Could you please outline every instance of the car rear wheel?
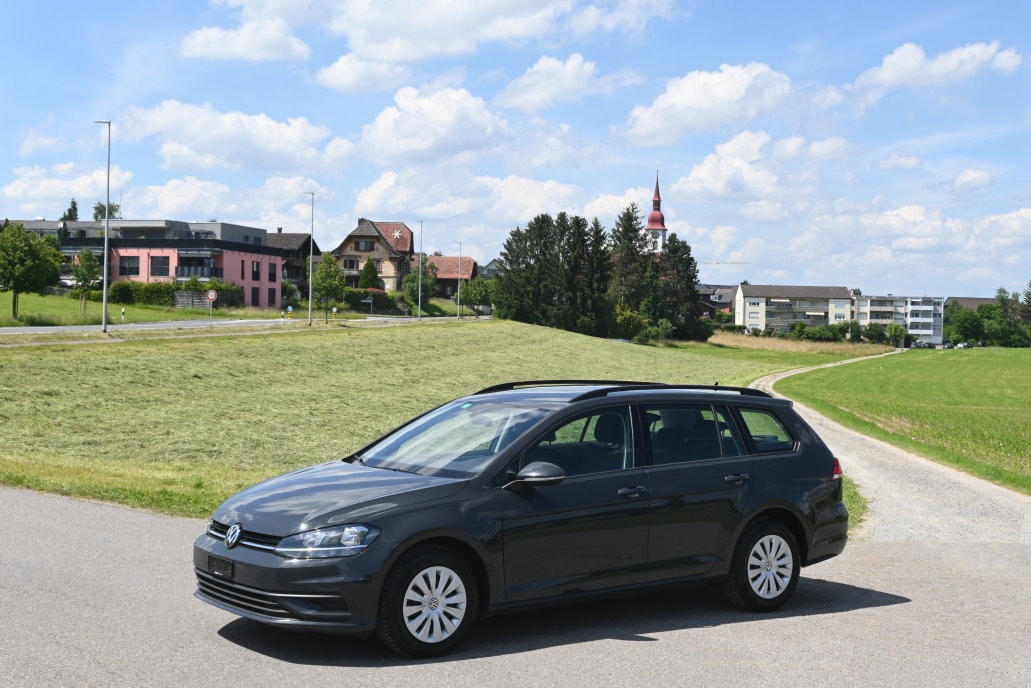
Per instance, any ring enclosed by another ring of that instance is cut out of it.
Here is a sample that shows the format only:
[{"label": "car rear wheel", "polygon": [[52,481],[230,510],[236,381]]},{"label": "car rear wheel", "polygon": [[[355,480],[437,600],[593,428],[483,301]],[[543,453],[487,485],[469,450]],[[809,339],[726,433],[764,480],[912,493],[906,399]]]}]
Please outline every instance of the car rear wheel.
[{"label": "car rear wheel", "polygon": [[440,547],[428,547],[415,550],[401,558],[391,570],[385,582],[380,604],[378,634],[383,643],[393,651],[407,656],[422,657],[437,656],[451,651],[467,633],[475,618],[477,609],[477,593],[474,580],[466,562],[453,551]]},{"label": "car rear wheel", "polygon": [[740,608],[750,611],[772,611],[782,606],[792,595],[797,585],[801,564],[798,548],[794,535],[786,526],[774,521],[760,521],[747,529],[736,546],[732,561],[730,575],[724,587],[728,599]]}]

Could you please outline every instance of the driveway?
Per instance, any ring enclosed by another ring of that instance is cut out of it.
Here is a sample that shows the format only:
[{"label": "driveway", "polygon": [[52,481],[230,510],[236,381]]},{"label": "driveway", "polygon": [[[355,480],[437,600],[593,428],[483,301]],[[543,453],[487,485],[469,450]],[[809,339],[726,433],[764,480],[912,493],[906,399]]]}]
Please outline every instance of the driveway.
[{"label": "driveway", "polygon": [[1031,678],[1031,499],[942,467],[844,429],[803,409],[871,501],[872,512],[864,529],[840,557],[804,570],[796,595],[786,608],[769,616],[734,611],[707,589],[626,598],[485,620],[455,655],[429,662],[406,662],[389,654],[374,641],[282,632],[234,617],[192,599],[191,543],[204,527],[203,521],[167,517],[122,507],[0,487],[0,677],[8,686],[227,686],[231,685],[472,686],[783,686],[839,685],[852,686],[1027,686]]}]

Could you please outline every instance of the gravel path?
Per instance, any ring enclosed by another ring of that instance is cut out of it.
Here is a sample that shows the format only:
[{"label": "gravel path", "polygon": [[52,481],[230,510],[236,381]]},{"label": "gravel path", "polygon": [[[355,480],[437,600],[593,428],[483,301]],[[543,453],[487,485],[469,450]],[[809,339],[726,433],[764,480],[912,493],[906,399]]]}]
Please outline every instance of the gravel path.
[{"label": "gravel path", "polygon": [[[816,430],[842,462],[844,470],[858,485],[861,492],[870,501],[870,510],[857,538],[874,542],[1005,543],[1031,545],[1031,498],[928,460],[880,441],[846,429],[796,402],[795,407]],[[752,386],[774,394],[773,385],[783,377],[811,370],[856,362],[848,361],[772,375],[760,379]]]}]

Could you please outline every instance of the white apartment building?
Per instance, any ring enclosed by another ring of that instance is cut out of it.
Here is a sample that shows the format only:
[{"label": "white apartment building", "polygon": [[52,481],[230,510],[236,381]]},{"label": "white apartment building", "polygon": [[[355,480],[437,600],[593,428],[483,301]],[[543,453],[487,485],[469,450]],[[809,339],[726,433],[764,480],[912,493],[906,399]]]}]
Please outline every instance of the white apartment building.
[{"label": "white apartment building", "polygon": [[735,323],[750,330],[756,328],[761,330],[790,331],[800,322],[813,327],[847,322],[852,316],[852,294],[846,287],[764,285],[741,284],[737,287],[734,299]]},{"label": "white apartment building", "polygon": [[856,295],[853,299],[853,317],[863,328],[873,324],[899,324],[906,328],[907,333],[915,340],[919,339],[937,345],[943,343],[944,298],[923,296],[918,297],[895,296],[890,294],[885,296],[874,296]]}]

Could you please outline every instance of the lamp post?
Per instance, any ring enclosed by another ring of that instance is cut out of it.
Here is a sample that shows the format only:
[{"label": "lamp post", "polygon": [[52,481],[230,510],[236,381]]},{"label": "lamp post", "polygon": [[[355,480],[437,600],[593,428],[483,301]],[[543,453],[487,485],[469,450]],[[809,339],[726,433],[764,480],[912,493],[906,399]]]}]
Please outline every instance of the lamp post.
[{"label": "lamp post", "polygon": [[459,249],[457,276],[457,319],[461,319],[461,289],[462,267],[462,241],[457,242]]},{"label": "lamp post", "polygon": [[420,219],[420,243],[418,273],[418,320],[421,321],[422,317],[422,274],[424,257],[423,250],[423,224]]},{"label": "lamp post", "polygon": [[102,332],[106,333],[108,329],[108,252],[110,209],[110,172],[111,150],[111,120],[98,120],[94,123],[107,125],[107,189],[106,194],[103,263],[102,304]]},{"label": "lamp post", "polygon": [[309,284],[308,305],[308,327],[312,326],[312,312],[313,290],[314,267],[313,262],[314,230],[314,202],[315,192],[304,192],[311,197],[311,230],[309,246],[310,250],[309,257],[309,273],[308,280]]}]

